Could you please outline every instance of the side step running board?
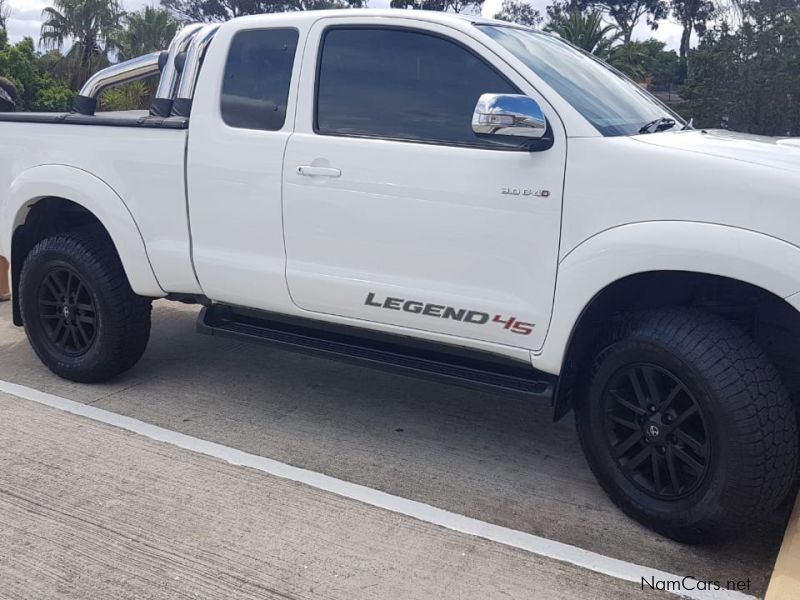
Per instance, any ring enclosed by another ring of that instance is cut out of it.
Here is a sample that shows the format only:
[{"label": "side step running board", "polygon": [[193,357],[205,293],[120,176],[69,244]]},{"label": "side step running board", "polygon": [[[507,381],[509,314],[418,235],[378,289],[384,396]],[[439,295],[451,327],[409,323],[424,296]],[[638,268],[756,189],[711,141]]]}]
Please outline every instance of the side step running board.
[{"label": "side step running board", "polygon": [[410,338],[366,332],[353,328],[220,305],[202,308],[198,319],[197,330],[204,334],[237,338],[274,345],[286,349],[398,372],[412,376],[425,378],[468,387],[515,393],[550,400],[553,394],[556,377],[539,372],[522,363],[472,355],[445,345],[417,341]]}]

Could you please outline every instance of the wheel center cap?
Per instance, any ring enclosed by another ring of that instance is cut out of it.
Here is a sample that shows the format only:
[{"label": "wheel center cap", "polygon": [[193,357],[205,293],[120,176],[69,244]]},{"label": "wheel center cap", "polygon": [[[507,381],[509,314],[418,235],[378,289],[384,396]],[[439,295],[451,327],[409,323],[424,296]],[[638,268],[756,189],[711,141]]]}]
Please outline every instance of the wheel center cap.
[{"label": "wheel center cap", "polygon": [[655,441],[659,440],[662,434],[662,427],[655,423],[651,422],[645,425],[644,432],[647,439],[651,441]]},{"label": "wheel center cap", "polygon": [[71,311],[69,306],[65,305],[62,310],[63,315],[65,320],[69,320],[71,316]]}]

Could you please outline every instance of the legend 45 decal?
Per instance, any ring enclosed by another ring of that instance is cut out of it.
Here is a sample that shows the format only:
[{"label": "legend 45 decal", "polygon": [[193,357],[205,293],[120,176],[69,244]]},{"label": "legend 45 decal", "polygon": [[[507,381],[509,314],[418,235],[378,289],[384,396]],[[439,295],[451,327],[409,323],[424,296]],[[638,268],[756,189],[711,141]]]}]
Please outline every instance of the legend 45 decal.
[{"label": "legend 45 decal", "polygon": [[370,291],[367,295],[364,305],[368,306],[411,313],[444,319],[451,319],[456,321],[479,325],[495,324],[500,325],[509,332],[521,335],[531,335],[535,324],[518,321],[514,316],[505,317],[501,315],[493,315],[480,311],[422,302],[414,300],[408,300],[400,298],[388,297],[382,300],[376,300],[376,294]]}]

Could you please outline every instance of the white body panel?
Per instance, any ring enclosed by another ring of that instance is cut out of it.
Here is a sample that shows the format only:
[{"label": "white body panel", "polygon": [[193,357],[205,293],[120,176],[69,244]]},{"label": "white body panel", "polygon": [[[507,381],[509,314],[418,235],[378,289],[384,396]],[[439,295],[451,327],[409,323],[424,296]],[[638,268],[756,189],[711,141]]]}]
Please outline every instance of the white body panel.
[{"label": "white body panel", "polygon": [[[126,216],[145,244],[154,275],[163,290],[192,293],[200,291],[191,266],[185,196],[183,166],[186,132],[178,130],[18,123],[1,123],[3,144],[0,148],[0,190],[9,190],[15,181],[31,169],[45,165],[68,166],[91,175],[103,182],[121,202],[110,212],[122,220]],[[3,205],[4,242],[10,246],[11,224],[17,223],[18,211],[35,198],[16,197],[16,206],[7,202]],[[48,179],[38,180],[38,197],[51,196],[64,197],[58,190],[63,181],[44,174]],[[139,293],[153,295],[154,290],[135,289]],[[124,263],[127,271],[140,268]],[[36,179],[32,174],[25,181]]]},{"label": "white body panel", "polygon": [[597,233],[627,223],[668,220],[722,224],[760,232],[800,246],[800,233],[793,217],[800,207],[798,176],[800,172],[800,148],[776,145],[774,139],[723,132],[684,131],[669,132],[631,137],[571,139],[565,188],[564,222],[561,249],[562,258],[581,243]]},{"label": "white body panel", "polygon": [[[341,22],[342,18],[328,18],[317,22],[306,45],[294,135],[290,139],[285,157],[283,206],[287,261],[287,279],[292,299],[299,307],[317,313],[344,316],[524,348],[539,347],[552,304],[561,214],[561,192],[566,151],[566,136],[556,115],[535,90],[496,59],[489,58],[516,86],[539,101],[554,127],[555,145],[547,152],[522,152],[315,134],[313,127],[315,72],[320,36],[326,27]],[[382,303],[389,297],[490,314],[488,323],[472,323],[391,308],[380,308],[364,303],[371,292]],[[450,38],[479,53],[482,48],[471,38],[449,27],[422,22],[404,26]],[[302,176],[297,170],[304,165],[339,169],[341,177]],[[405,19],[347,19],[347,24],[391,26],[404,25]],[[549,197],[502,195],[503,187],[547,190]],[[499,322],[511,318],[534,325],[527,335],[516,333]]]},{"label": "white body panel", "polygon": [[[209,50],[197,85],[200,90],[193,107],[193,122],[201,125],[190,129],[188,161],[188,181],[195,266],[205,294],[216,301],[281,312],[291,308],[285,280],[285,258],[281,206],[282,164],[285,147],[292,130],[298,71],[294,70],[285,124],[282,131],[261,131],[229,127],[223,122],[220,109],[221,83],[230,40],[237,31],[267,27],[298,27],[291,15],[277,15],[266,21],[255,17],[222,25]],[[304,27],[300,32],[300,41],[294,65],[300,65]]]},{"label": "white body panel", "polygon": [[652,271],[681,271],[719,275],[749,283],[785,299],[800,288],[800,248],[772,237],[745,229],[713,224],[676,221],[649,221],[616,226],[592,236],[569,253],[559,264],[559,277],[552,319],[544,346],[533,354],[533,365],[546,372],[558,373],[574,327],[584,309],[595,295],[614,282],[627,276]]},{"label": "white body panel", "polygon": [[144,242],[135,221],[120,198],[107,184],[88,172],[76,168],[59,165],[41,165],[25,170],[14,179],[4,200],[0,205],[0,223],[7,224],[2,231],[3,235],[0,239],[0,256],[11,256],[11,235],[14,229],[25,221],[30,207],[36,200],[46,197],[68,198],[91,212],[103,223],[118,251],[132,288],[139,294],[156,297],[165,295],[163,289],[154,275]]},{"label": "white body panel", "polygon": [[[0,253],[9,254],[12,232],[24,219],[30,204],[43,196],[67,197],[95,213],[112,235],[134,289],[140,294],[203,293],[212,300],[458,345],[532,362],[543,371],[558,374],[575,323],[594,295],[621,278],[646,271],[690,271],[724,276],[752,283],[800,307],[800,142],[716,132],[666,132],[630,137],[605,137],[516,58],[459,16],[415,11],[359,11],[355,10],[247,17],[224,24],[209,49],[197,88],[187,140],[185,131],[0,122]],[[431,30],[471,47],[540,104],[552,127],[556,144],[546,152],[522,153],[317,135],[311,126],[319,33],[328,22],[403,26]],[[222,122],[219,109],[222,74],[230,41],[237,30],[291,26],[300,32],[285,126],[278,132],[232,129]],[[380,300],[390,297],[475,310],[535,323],[531,336],[516,336],[505,331],[364,304],[370,291]],[[341,169],[341,178],[300,177],[296,167],[305,165]],[[503,187],[549,190],[548,198],[502,195]],[[188,156],[188,210],[184,185],[184,155]]]}]

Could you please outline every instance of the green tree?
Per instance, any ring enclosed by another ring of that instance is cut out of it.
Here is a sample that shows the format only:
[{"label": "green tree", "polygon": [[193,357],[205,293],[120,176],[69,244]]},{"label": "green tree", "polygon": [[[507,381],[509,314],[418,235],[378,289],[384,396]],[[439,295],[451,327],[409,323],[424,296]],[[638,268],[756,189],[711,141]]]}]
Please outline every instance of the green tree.
[{"label": "green tree", "polygon": [[539,10],[535,8],[528,2],[516,0],[504,0],[501,9],[494,17],[496,19],[507,21],[530,27],[538,27],[543,22],[543,18]]},{"label": "green tree", "polygon": [[51,83],[42,87],[40,94],[31,109],[36,111],[51,112],[65,112],[71,109],[75,95],[75,93],[65,85],[50,81]]},{"label": "green tree", "polygon": [[391,8],[398,8],[428,10],[447,12],[461,13],[466,11],[475,12],[480,12],[484,0],[391,0]]},{"label": "green tree", "polygon": [[0,0],[0,30],[7,30],[7,23],[11,13],[11,9],[8,0]]},{"label": "green tree", "polygon": [[177,21],[173,20],[166,10],[148,6],[137,12],[125,14],[122,18],[123,27],[109,35],[109,43],[116,49],[118,60],[126,60],[155,51],[166,49],[176,33],[178,26]]},{"label": "green tree", "polygon": [[576,3],[576,8],[598,10],[607,15],[619,28],[623,42],[626,43],[631,41],[633,31],[637,24],[644,19],[651,29],[657,29],[659,21],[667,17],[668,13],[668,7],[664,0],[581,0]]},{"label": "green tree", "polygon": [[752,0],[671,0],[672,13],[675,18],[682,26],[683,30],[679,50],[679,54],[682,60],[687,60],[691,46],[692,33],[696,33],[701,38],[705,35],[710,21],[731,11],[740,15],[746,6],[753,3]]},{"label": "green tree", "polygon": [[676,51],[667,51],[665,43],[655,39],[644,41],[632,41],[614,48],[610,53],[609,63],[636,81],[645,82],[660,87],[678,83],[681,72],[681,63]]},{"label": "green tree", "polygon": [[71,66],[70,86],[76,91],[97,68],[107,61],[108,40],[119,27],[122,12],[117,0],[53,0],[53,6],[45,8],[42,12],[43,21],[40,36],[40,44],[46,48],[61,48],[67,40],[72,40],[72,46],[67,56]]},{"label": "green tree", "polygon": [[26,38],[14,45],[8,44],[6,33],[3,29],[0,33],[0,75],[8,79],[16,86],[18,94],[17,105],[17,110],[25,110],[35,102],[40,87],[39,74],[36,67],[36,55],[33,42],[30,38]]},{"label": "green tree", "polygon": [[681,95],[689,102],[683,112],[694,117],[699,126],[718,127],[724,118],[732,129],[768,135],[800,135],[800,7],[796,1],[774,0],[748,3],[744,8],[741,25],[736,30],[727,24],[723,24],[709,31],[691,56],[692,67]]},{"label": "green tree", "polygon": [[555,21],[565,18],[568,12],[582,10],[583,0],[555,0],[544,8],[547,16],[547,21]]},{"label": "green tree", "polygon": [[42,70],[32,39],[26,38],[14,45],[8,44],[5,30],[0,30],[0,76],[6,77],[16,86],[18,93],[17,110],[26,111],[60,111],[68,109],[72,101],[73,93],[63,84]]},{"label": "green tree", "polygon": [[558,34],[564,39],[584,50],[604,59],[609,57],[613,46],[623,35],[615,25],[605,23],[600,10],[588,11],[571,10],[561,14],[549,22],[545,29]]},{"label": "green tree", "polygon": [[692,33],[695,32],[702,37],[705,33],[707,29],[707,24],[714,14],[716,9],[715,4],[709,0],[672,0],[672,14],[676,18],[683,28],[679,50],[681,59],[686,59],[690,50]]}]

